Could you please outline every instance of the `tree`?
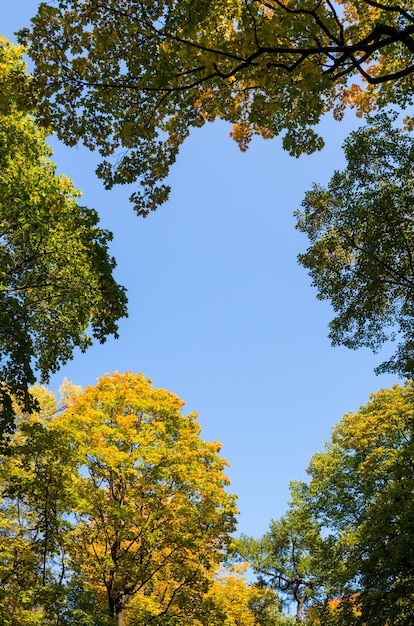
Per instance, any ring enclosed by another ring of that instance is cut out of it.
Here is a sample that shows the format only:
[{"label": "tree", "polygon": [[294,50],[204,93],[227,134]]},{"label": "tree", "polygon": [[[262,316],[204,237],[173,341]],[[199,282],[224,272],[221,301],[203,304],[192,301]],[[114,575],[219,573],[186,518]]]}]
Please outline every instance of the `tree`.
[{"label": "tree", "polygon": [[79,205],[77,199],[80,195],[67,177],[55,173],[55,166],[50,160],[51,151],[45,142],[46,131],[39,128],[27,110],[35,99],[35,89],[22,61],[23,50],[0,38],[0,78],[2,85],[0,120],[0,167],[1,175],[0,198],[0,302],[2,313],[0,317],[0,398],[2,407],[0,411],[0,431],[12,429],[12,395],[29,406],[28,386],[35,382],[37,372],[42,382],[71,358],[75,347],[85,350],[92,342],[88,329],[94,338],[103,343],[109,334],[117,336],[117,321],[126,314],[126,292],[113,278],[115,263],[107,250],[112,234],[100,228],[97,213],[93,210]]},{"label": "tree", "polygon": [[[414,487],[414,384],[408,381],[403,387],[396,386],[391,390],[383,390],[371,396],[371,401],[357,412],[347,414],[333,431],[332,437],[324,452],[314,454],[309,467],[310,480],[308,485],[301,485],[310,510],[323,527],[325,550],[324,566],[326,575],[343,608],[341,624],[408,626],[412,624],[412,605],[414,597],[414,513],[412,502]],[[343,620],[346,613],[350,621]]]},{"label": "tree", "polygon": [[319,529],[319,524],[312,518],[307,509],[300,505],[294,484],[292,484],[293,501],[289,511],[278,520],[271,520],[270,529],[259,541],[243,535],[235,544],[237,552],[242,558],[247,560],[259,578],[259,583],[275,589],[283,594],[288,603],[294,602],[296,606],[296,622],[302,622],[304,618],[304,611],[309,602],[319,594],[323,586],[317,558],[319,548],[322,542]]},{"label": "tree", "polygon": [[71,555],[85,589],[92,591],[95,599],[95,619],[100,623],[114,623],[118,626],[126,624],[168,623],[172,616],[196,614],[211,580],[211,575],[223,559],[230,533],[234,530],[235,499],[224,490],[228,482],[223,473],[226,462],[217,455],[221,444],[205,442],[199,438],[200,431],[195,414],[181,415],[183,402],[173,394],[161,389],[153,389],[149,380],[140,375],[117,374],[100,379],[97,386],[86,389],[59,419],[59,428],[78,452],[78,472],[73,486],[78,498],[73,514],[76,519],[76,528],[72,533],[78,550]]},{"label": "tree", "polygon": [[[201,441],[195,413],[185,416],[181,413],[183,403],[177,396],[161,389],[153,389],[149,380],[132,374],[115,374],[100,379],[98,385],[82,392],[65,382],[59,404],[52,393],[40,388],[31,389],[37,400],[37,409],[28,414],[17,410],[17,427],[0,459],[0,622],[6,626],[142,626],[146,624],[205,626],[226,624],[227,617],[238,611],[251,615],[249,607],[240,606],[224,612],[221,608],[221,595],[214,593],[217,570],[223,560],[235,520],[234,497],[226,492],[228,481],[222,472],[227,462],[218,456],[220,444]],[[271,598],[259,591],[245,595],[263,603],[261,614],[265,614]]]},{"label": "tree", "polygon": [[[216,575],[212,585],[206,595],[207,611],[209,618],[208,625],[212,626],[220,624],[224,626],[279,626],[280,610],[280,602],[276,593],[271,589],[255,584],[248,585],[244,575],[249,564],[244,564],[233,565],[221,571]],[[217,613],[217,621],[214,620],[214,613]]]},{"label": "tree", "polygon": [[[40,387],[30,390],[36,401],[36,409],[29,414],[22,412],[16,406],[17,426],[9,440],[7,449],[0,457],[1,466],[0,473],[0,622],[6,626],[61,626],[78,623],[81,612],[78,607],[72,610],[68,601],[75,588],[73,584],[70,554],[71,534],[71,524],[69,516],[74,504],[72,485],[73,472],[76,466],[73,457],[74,450],[67,446],[67,442],[54,428],[54,420],[58,407],[54,394]],[[68,621],[71,615],[76,617],[75,621]]]},{"label": "tree", "polygon": [[30,28],[20,32],[21,41],[29,45],[29,53],[34,62],[37,85],[40,89],[40,109],[45,123],[52,124],[61,139],[72,146],[80,140],[91,149],[98,149],[103,158],[97,172],[107,186],[139,180],[144,190],[131,196],[138,213],[145,216],[168,197],[168,187],[162,183],[190,129],[220,118],[233,124],[232,136],[244,151],[255,133],[268,139],[285,131],[284,147],[295,155],[320,149],[324,143],[312,129],[328,109],[340,120],[347,105],[356,106],[360,115],[376,105],[383,106],[395,101],[403,107],[412,103],[414,38],[414,16],[410,0],[225,0],[178,0],[143,2],[128,0],[60,0],[50,6],[42,2]]},{"label": "tree", "polygon": [[330,301],[337,315],[330,324],[330,337],[334,345],[341,344],[351,348],[367,346],[376,351],[385,340],[399,338],[398,349],[391,359],[378,367],[377,371],[391,371],[410,377],[414,375],[414,344],[413,340],[414,308],[414,268],[413,263],[414,241],[414,181],[412,175],[414,159],[414,138],[408,133],[393,127],[394,116],[382,114],[371,118],[368,125],[352,133],[344,145],[347,164],[345,171],[335,172],[326,189],[316,184],[306,195],[302,211],[297,213],[297,228],[308,235],[311,244],[307,251],[299,256],[300,263],[307,268],[318,291],[318,298]]}]

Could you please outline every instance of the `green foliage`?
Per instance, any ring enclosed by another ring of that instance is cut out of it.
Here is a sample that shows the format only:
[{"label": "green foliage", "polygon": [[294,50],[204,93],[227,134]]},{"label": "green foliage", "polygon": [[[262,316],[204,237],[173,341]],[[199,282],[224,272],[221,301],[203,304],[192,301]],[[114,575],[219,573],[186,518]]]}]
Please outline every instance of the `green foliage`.
[{"label": "green foliage", "polygon": [[39,410],[28,415],[18,414],[18,426],[9,443],[7,454],[1,457],[0,490],[0,622],[6,626],[58,626],[63,625],[62,617],[67,608],[63,585],[71,587],[71,572],[68,553],[71,525],[66,514],[73,505],[71,485],[73,468],[72,452],[59,434],[50,427],[57,408],[54,395],[39,387],[33,393]]},{"label": "green foliage", "polygon": [[293,503],[287,514],[278,520],[272,520],[269,531],[259,540],[244,536],[235,542],[235,547],[238,554],[249,562],[254,571],[258,575],[259,583],[275,589],[283,595],[289,604],[293,602],[296,604],[296,621],[301,622],[304,618],[304,609],[313,598],[317,597],[323,585],[323,577],[320,573],[316,556],[322,541],[319,530],[319,525],[314,521],[306,508],[301,505],[292,485]]},{"label": "green foliage", "polygon": [[302,487],[310,511],[324,527],[324,568],[333,593],[340,599],[338,614],[340,618],[339,624],[390,626],[410,626],[412,622],[412,607],[414,596],[413,561],[414,512],[412,502],[414,487],[413,459],[414,455],[414,390],[412,381],[402,387],[396,386],[391,390],[384,390],[372,395],[370,402],[356,413],[347,414],[333,431],[332,438],[325,451],[314,456],[309,466],[310,482]]},{"label": "green foliage", "polygon": [[393,357],[378,368],[379,372],[390,371],[411,377],[414,373],[414,347],[413,336],[414,302],[413,296],[414,276],[413,256],[414,244],[414,181],[413,177],[414,149],[414,138],[408,133],[392,126],[396,116],[382,114],[369,119],[368,125],[352,133],[344,144],[347,166],[343,172],[336,171],[326,189],[316,184],[306,195],[302,211],[297,213],[297,228],[308,235],[311,244],[306,253],[299,255],[300,263],[307,268],[318,291],[318,298],[330,301],[337,315],[330,324],[330,337],[334,345],[341,344],[351,348],[367,346],[375,350],[387,339],[398,339],[398,347]]},{"label": "green foliage", "polygon": [[50,160],[51,151],[45,142],[46,132],[38,127],[27,109],[35,97],[31,78],[25,72],[21,58],[22,50],[0,38],[0,76],[2,83],[0,122],[0,304],[3,314],[0,320],[0,379],[3,383],[0,390],[1,409],[0,429],[10,429],[12,424],[12,394],[29,409],[28,385],[35,383],[36,373],[44,381],[72,356],[75,347],[85,350],[92,342],[87,329],[102,343],[108,335],[117,336],[117,320],[126,314],[126,291],[116,283],[112,275],[116,262],[108,255],[108,243],[113,236],[99,227],[97,212],[77,204],[78,193],[69,178],[55,173],[55,166]]},{"label": "green foliage", "polygon": [[143,188],[131,196],[139,215],[145,215],[167,199],[169,190],[163,183],[181,145],[191,130],[217,118],[233,124],[232,136],[244,151],[254,134],[268,138],[284,133],[284,147],[294,155],[321,149],[323,142],[313,129],[325,112],[331,109],[339,120],[346,106],[356,106],[359,114],[364,114],[377,104],[384,106],[393,101],[404,107],[412,104],[413,82],[414,18],[410,0],[400,2],[368,0],[285,0],[250,1],[232,0],[159,0],[139,2],[135,0],[59,0],[52,4],[42,3],[30,29],[21,32],[21,41],[29,45],[29,53],[35,64],[35,76],[41,102],[40,108],[44,123],[52,124],[61,139],[72,146],[81,140],[91,149],[98,149],[103,159],[97,171],[107,186],[139,180]]},{"label": "green foliage", "polygon": [[348,413],[333,430],[332,438],[323,451],[314,455],[308,469],[309,483],[297,482],[291,484],[292,501],[286,515],[271,524],[270,531],[259,540],[243,537],[234,544],[237,553],[249,562],[261,584],[275,588],[291,602],[296,601],[298,610],[295,620],[314,626],[411,626],[414,595],[413,561],[414,512],[412,501],[414,490],[414,382],[408,381],[403,387],[399,386],[373,394],[370,402],[356,413]]}]

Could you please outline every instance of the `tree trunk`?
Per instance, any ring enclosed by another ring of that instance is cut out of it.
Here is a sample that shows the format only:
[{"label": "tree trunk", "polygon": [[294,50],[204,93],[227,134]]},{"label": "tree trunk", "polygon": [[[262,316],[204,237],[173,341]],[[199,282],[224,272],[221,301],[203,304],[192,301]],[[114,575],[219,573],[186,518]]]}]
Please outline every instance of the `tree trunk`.
[{"label": "tree trunk", "polygon": [[297,605],[296,618],[296,622],[300,624],[303,620],[303,610],[305,601],[305,597],[298,596],[296,599]]},{"label": "tree trunk", "polygon": [[115,620],[116,626],[125,626],[125,607],[129,599],[129,594],[121,594],[114,603],[115,615]]},{"label": "tree trunk", "polygon": [[116,613],[116,626],[125,626],[125,612],[123,607],[120,611]]}]

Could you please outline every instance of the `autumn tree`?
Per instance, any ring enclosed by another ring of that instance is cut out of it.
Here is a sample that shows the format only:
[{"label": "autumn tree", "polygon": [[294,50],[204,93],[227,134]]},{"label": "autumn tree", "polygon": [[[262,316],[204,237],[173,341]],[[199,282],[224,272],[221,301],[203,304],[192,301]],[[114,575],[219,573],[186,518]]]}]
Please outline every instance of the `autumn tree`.
[{"label": "autumn tree", "polygon": [[148,379],[130,373],[109,375],[100,379],[97,386],[88,388],[59,419],[59,429],[67,435],[78,454],[78,471],[73,488],[79,496],[73,514],[76,518],[75,543],[77,549],[72,556],[85,588],[92,591],[95,599],[95,620],[107,619],[118,626],[150,623],[181,615],[195,615],[210,584],[211,574],[223,559],[230,533],[234,530],[235,499],[224,490],[228,481],[222,472],[227,462],[218,456],[220,444],[203,442],[195,414],[184,416],[181,412],[184,403],[176,395],[161,389],[154,389]]},{"label": "autumn tree", "polygon": [[[0,459],[0,622],[8,626],[141,626],[154,623],[202,626],[234,624],[231,615],[246,614],[255,626],[252,615],[269,612],[272,599],[265,591],[249,592],[238,577],[233,586],[237,607],[224,606],[219,592],[215,593],[217,576],[235,521],[234,497],[226,492],[228,481],[223,472],[227,462],[218,455],[220,444],[203,442],[195,414],[182,415],[183,402],[174,394],[155,388],[141,375],[115,374],[100,379],[98,385],[83,392],[67,383],[63,387],[60,403],[44,387],[31,390],[37,400],[36,409],[29,413],[16,409],[17,427]],[[254,598],[257,612],[252,613],[245,601]]]},{"label": "autumn tree", "polygon": [[227,626],[279,626],[279,618],[281,618],[280,601],[277,595],[272,589],[255,584],[248,584],[245,577],[248,566],[248,562],[239,564],[234,564],[217,572],[214,578],[213,583],[207,593],[205,599],[206,609],[208,617],[208,626],[222,625]]},{"label": "autumn tree", "polygon": [[115,263],[107,249],[112,234],[100,228],[96,211],[78,204],[79,193],[68,178],[56,174],[54,163],[50,159],[51,151],[45,142],[47,132],[39,128],[31,114],[36,97],[31,77],[26,72],[22,58],[23,50],[0,37],[0,78],[2,86],[0,98],[0,169],[1,173],[0,200],[0,299],[2,314],[0,318],[0,400],[0,432],[12,428],[12,395],[29,406],[28,386],[34,383],[38,375],[43,382],[72,356],[75,347],[85,350],[92,342],[91,336],[102,342],[110,335],[117,336],[117,321],[126,314],[126,297],[124,288],[118,285],[113,278]]},{"label": "autumn tree", "polygon": [[167,198],[169,189],[163,183],[182,143],[192,129],[219,118],[233,124],[232,136],[245,150],[254,134],[269,138],[284,132],[283,145],[293,155],[320,149],[324,143],[313,129],[325,112],[331,110],[339,120],[346,106],[355,106],[361,115],[373,107],[396,103],[406,108],[412,101],[414,62],[414,17],[411,0],[229,0],[225,1],[179,0],[143,2],[128,0],[59,0],[50,5],[42,2],[30,28],[19,34],[35,64],[36,85],[40,88],[40,110],[45,123],[52,124],[61,139],[71,146],[81,141],[90,148],[98,150],[103,158],[97,172],[107,186],[139,180],[143,189],[131,195],[137,211],[144,216]]},{"label": "autumn tree", "polygon": [[377,368],[380,372],[389,371],[410,377],[414,376],[414,344],[413,340],[414,306],[414,183],[412,175],[414,160],[414,137],[394,125],[396,115],[383,114],[370,118],[369,124],[353,132],[343,145],[348,165],[343,171],[336,171],[326,188],[315,184],[305,197],[302,211],[297,212],[297,228],[309,236],[310,245],[307,251],[299,256],[300,263],[308,269],[319,299],[331,301],[336,316],[330,324],[330,337],[334,345],[341,344],[351,348],[366,346],[376,350],[387,340],[396,338],[398,342],[397,350],[391,359]]},{"label": "autumn tree", "polygon": [[403,387],[399,386],[373,394],[369,403],[356,412],[347,414],[335,428],[325,451],[314,455],[309,466],[310,482],[301,486],[307,505],[323,527],[325,549],[324,568],[333,593],[340,601],[337,611],[341,618],[340,624],[393,626],[410,626],[412,622],[412,605],[414,597],[414,550],[413,546],[414,516],[412,501],[414,486],[413,444],[414,406],[414,388],[412,382],[407,382]]}]

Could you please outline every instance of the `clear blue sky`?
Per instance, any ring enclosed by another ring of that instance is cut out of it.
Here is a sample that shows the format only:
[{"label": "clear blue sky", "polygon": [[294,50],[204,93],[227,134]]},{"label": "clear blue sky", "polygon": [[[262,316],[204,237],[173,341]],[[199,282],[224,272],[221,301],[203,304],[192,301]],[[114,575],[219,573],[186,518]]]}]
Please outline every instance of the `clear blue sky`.
[{"label": "clear blue sky", "polygon": [[[398,382],[395,376],[375,376],[373,369],[389,354],[373,355],[367,350],[352,351],[330,347],[326,329],[331,316],[330,305],[317,301],[308,276],[295,259],[306,247],[306,238],[295,231],[292,211],[299,207],[305,192],[312,182],[326,183],[335,169],[344,167],[341,143],[357,122],[351,113],[342,124],[327,118],[322,127],[327,146],[323,152],[296,160],[284,153],[278,140],[255,140],[244,155],[228,136],[229,127],[221,122],[194,132],[184,146],[170,176],[171,200],[145,220],[136,217],[128,201],[129,190],[122,188],[107,193],[94,175],[95,157],[81,148],[65,148],[52,139],[58,170],[70,176],[83,193],[83,203],[98,210],[104,226],[114,233],[112,251],[117,260],[117,278],[129,291],[129,318],[121,322],[119,340],[96,346],[77,357],[52,378],[51,386],[55,391],[65,377],[82,386],[93,385],[99,376],[112,371],[142,372],[152,378],[154,384],[176,393],[187,402],[186,411],[198,411],[204,439],[222,441],[222,453],[231,463],[228,474],[240,505],[239,531],[258,537],[267,530],[270,519],[279,517],[286,509],[289,479],[302,479],[311,456],[329,439],[331,428],[346,411],[354,411],[367,401],[370,393]],[[13,31],[26,26],[39,3],[32,0],[17,0],[2,7],[2,34],[14,41]]]}]

